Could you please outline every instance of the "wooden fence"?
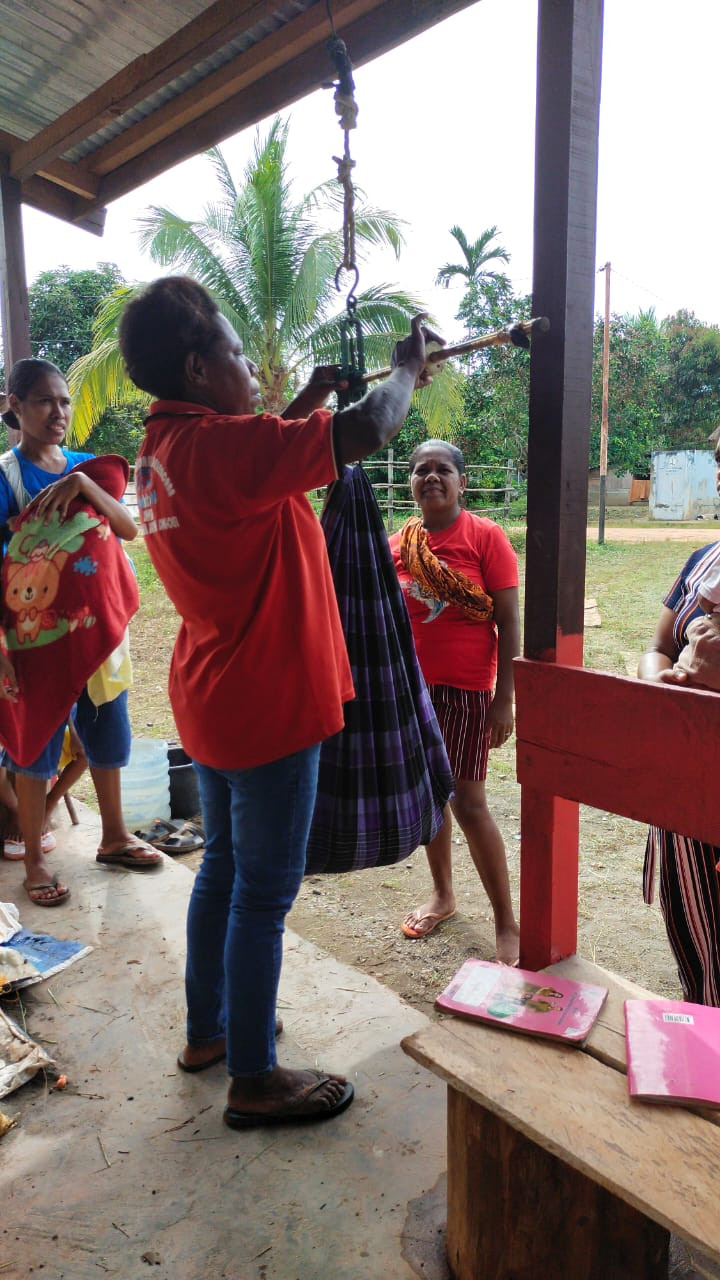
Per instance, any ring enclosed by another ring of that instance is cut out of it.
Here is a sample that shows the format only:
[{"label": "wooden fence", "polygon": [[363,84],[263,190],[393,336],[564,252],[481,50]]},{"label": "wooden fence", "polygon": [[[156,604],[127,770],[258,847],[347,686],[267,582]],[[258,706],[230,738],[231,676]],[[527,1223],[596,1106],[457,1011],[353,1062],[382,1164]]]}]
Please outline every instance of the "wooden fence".
[{"label": "wooden fence", "polygon": [[[376,455],[362,463],[372,483],[389,534],[398,528],[409,515],[418,513],[418,508],[411,498],[408,480],[407,460],[395,458],[394,451],[391,446],[385,453]],[[493,518],[508,520],[511,502],[521,493],[521,480],[512,461],[508,460],[504,468],[503,486],[482,484],[489,479],[489,472],[496,478],[500,468],[481,464],[471,464],[467,466],[468,483],[465,491],[467,500],[473,509]],[[131,468],[130,477],[124,500],[134,518],[138,519],[133,467]]]},{"label": "wooden fence", "polygon": [[[419,509],[412,499],[409,486],[407,459],[395,459],[393,447],[389,447],[385,454],[376,455],[362,463],[371,481],[388,530],[391,534],[410,514],[417,514]],[[511,502],[521,493],[522,482],[512,460],[508,460],[503,468],[481,464],[468,464],[466,468],[468,480],[465,492],[466,500],[472,508],[489,517],[508,520]],[[503,484],[487,484],[491,476],[496,477],[501,469],[503,473]]]}]

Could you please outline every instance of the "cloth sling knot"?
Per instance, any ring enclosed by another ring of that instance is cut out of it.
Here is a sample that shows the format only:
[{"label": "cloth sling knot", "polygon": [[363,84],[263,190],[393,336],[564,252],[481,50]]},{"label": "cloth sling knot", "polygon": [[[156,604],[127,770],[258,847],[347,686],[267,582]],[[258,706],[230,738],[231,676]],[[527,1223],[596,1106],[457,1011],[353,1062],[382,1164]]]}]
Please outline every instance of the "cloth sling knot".
[{"label": "cloth sling knot", "polygon": [[489,621],[493,615],[493,598],[461,571],[450,568],[432,552],[429,546],[427,532],[419,517],[411,517],[402,528],[400,538],[400,555],[403,566],[417,584],[422,598],[456,606],[469,617],[478,621]]}]

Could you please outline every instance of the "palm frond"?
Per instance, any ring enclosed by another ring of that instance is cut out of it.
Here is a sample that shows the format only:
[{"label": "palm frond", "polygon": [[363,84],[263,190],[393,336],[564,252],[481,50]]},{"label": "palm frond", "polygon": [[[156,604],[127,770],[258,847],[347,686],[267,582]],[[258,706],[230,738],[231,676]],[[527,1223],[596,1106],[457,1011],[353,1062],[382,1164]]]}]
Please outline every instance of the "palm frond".
[{"label": "palm frond", "polygon": [[456,276],[461,276],[467,280],[469,277],[469,268],[460,264],[447,263],[439,269],[435,279],[435,284],[448,289],[451,280]]},{"label": "palm frond", "polygon": [[413,404],[420,414],[430,434],[439,438],[448,438],[452,431],[453,424],[461,414],[463,407],[463,398],[462,391],[465,377],[448,361],[440,364],[429,387],[417,389],[413,397]]},{"label": "palm frond", "polygon": [[[275,402],[288,379],[320,357],[335,363],[339,353],[340,316],[344,296],[335,289],[335,274],[342,257],[341,215],[343,192],[337,179],[329,179],[304,195],[294,196],[287,159],[288,122],[277,116],[264,134],[257,130],[252,154],[240,183],[235,182],[222,151],[216,148],[207,153],[217,181],[217,192],[206,205],[201,219],[189,220],[164,207],[148,208],[138,224],[141,246],[162,266],[186,272],[210,289],[221,311],[240,335],[246,352],[258,366],[260,379]],[[77,390],[77,432],[86,432],[106,396],[119,403],[125,394],[120,363],[114,363],[105,344],[115,342],[121,300],[115,297],[101,315],[94,339],[96,364],[91,361],[74,371]],[[359,294],[356,314],[364,329],[369,360],[387,362],[394,341],[408,332],[410,316],[423,308],[416,297],[379,286]],[[391,213],[369,206],[358,188],[356,206],[356,240],[358,261],[365,249],[380,246],[399,254],[406,225]]]},{"label": "palm frond", "polygon": [[106,409],[143,400],[149,403],[150,398],[143,395],[130,380],[116,341],[112,337],[106,339],[74,363],[68,371],[67,380],[72,402],[72,413],[68,439],[72,445],[82,446]]},{"label": "palm frond", "polygon": [[216,178],[224,195],[225,202],[231,206],[235,203],[238,193],[227,162],[219,147],[213,147],[206,152],[214,170]]},{"label": "palm frond", "polygon": [[109,340],[117,340],[118,329],[121,315],[125,305],[139,292],[141,285],[122,285],[115,289],[98,307],[93,323],[93,345],[97,346]]}]

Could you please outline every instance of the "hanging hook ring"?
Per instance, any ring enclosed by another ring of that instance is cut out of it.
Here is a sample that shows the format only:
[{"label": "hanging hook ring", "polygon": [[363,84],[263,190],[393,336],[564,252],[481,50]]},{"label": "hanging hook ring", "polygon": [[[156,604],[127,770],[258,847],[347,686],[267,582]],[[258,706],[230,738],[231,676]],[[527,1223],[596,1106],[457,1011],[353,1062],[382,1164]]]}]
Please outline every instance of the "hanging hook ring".
[{"label": "hanging hook ring", "polygon": [[359,271],[357,266],[346,267],[345,264],[340,264],[335,274],[335,286],[337,291],[341,292],[340,278],[342,271],[348,271],[352,272],[354,277],[346,299],[346,306],[349,311],[354,311],[356,304],[356,291],[359,281]]}]

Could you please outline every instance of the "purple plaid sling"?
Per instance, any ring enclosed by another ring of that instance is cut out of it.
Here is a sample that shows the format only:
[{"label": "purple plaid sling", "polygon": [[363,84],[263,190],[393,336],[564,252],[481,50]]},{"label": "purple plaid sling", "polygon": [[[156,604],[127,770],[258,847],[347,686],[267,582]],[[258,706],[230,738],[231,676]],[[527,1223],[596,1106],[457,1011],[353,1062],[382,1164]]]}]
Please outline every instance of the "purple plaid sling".
[{"label": "purple plaid sling", "polygon": [[453,779],[439,727],[415,653],[409,620],[389,549],[386,532],[371,484],[361,466],[348,467],[332,488],[322,521],[357,697],[345,706],[345,728],[322,745],[316,806],[308,844],[306,874],[335,873],[393,864],[409,856],[418,846],[429,843],[442,824],[444,808],[453,790]]}]

